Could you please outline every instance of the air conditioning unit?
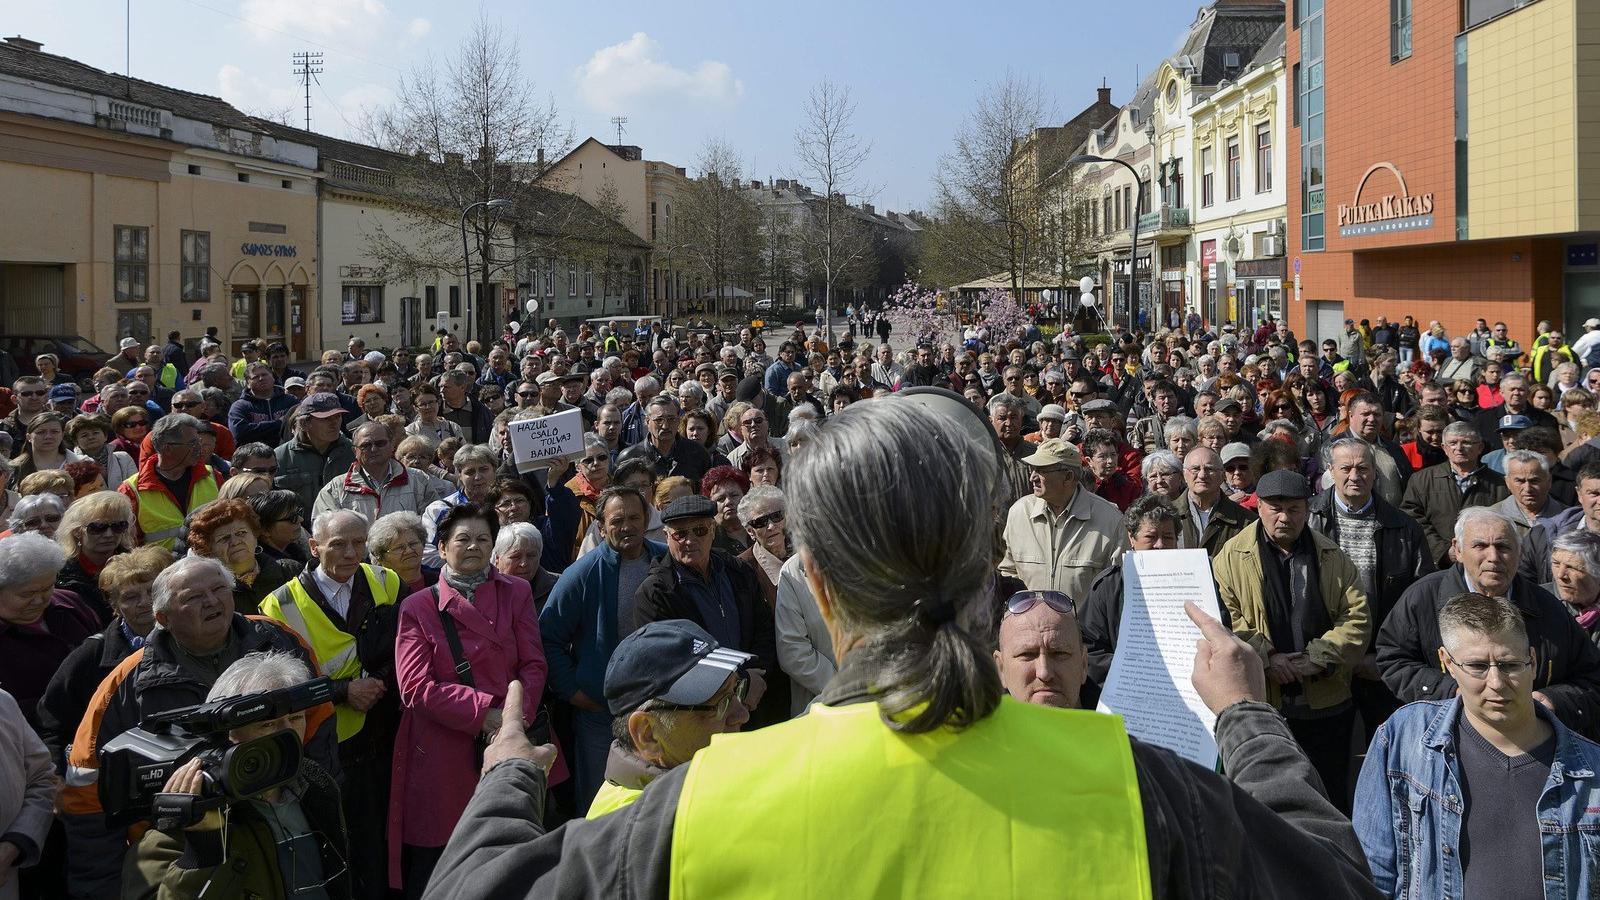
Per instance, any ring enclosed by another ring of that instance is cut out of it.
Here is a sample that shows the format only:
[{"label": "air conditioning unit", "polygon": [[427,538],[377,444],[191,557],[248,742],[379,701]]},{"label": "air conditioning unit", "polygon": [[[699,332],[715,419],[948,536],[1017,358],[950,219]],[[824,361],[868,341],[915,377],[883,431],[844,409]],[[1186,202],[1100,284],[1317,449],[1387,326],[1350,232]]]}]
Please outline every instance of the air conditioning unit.
[{"label": "air conditioning unit", "polygon": [[1284,237],[1276,234],[1266,236],[1262,240],[1262,255],[1266,257],[1280,257],[1285,254]]}]

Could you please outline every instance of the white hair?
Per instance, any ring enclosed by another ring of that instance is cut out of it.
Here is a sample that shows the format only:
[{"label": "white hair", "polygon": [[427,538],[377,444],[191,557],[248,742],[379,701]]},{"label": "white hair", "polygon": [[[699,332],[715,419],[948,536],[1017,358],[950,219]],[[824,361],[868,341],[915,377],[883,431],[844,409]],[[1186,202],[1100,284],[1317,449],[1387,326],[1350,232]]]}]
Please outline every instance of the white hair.
[{"label": "white hair", "polygon": [[372,525],[368,534],[368,547],[370,556],[375,562],[398,542],[403,532],[408,531],[417,537],[420,542],[426,544],[426,528],[424,520],[416,513],[408,511],[395,511],[379,517]]},{"label": "white hair", "polygon": [[345,509],[336,509],[320,514],[314,518],[311,532],[312,537],[320,541],[333,529],[343,523],[353,521],[360,524],[365,530],[370,526],[366,517],[356,511]]},{"label": "white hair", "polygon": [[[1459,514],[1454,526],[1454,537],[1457,542],[1463,542],[1465,538],[1465,532],[1469,526],[1480,523],[1489,523],[1505,530],[1515,536],[1514,527],[1510,520],[1490,507],[1465,507]],[[1515,539],[1512,546],[1517,546]]]},{"label": "white hair", "polygon": [[753,487],[740,500],[737,511],[741,522],[747,522],[752,518],[759,517],[753,514],[757,509],[775,505],[779,509],[786,509],[786,500],[782,490],[776,486],[768,485],[758,485]]},{"label": "white hair", "polygon": [[196,571],[210,571],[225,579],[231,590],[236,583],[233,573],[220,561],[214,558],[190,555],[183,557],[164,570],[157,576],[152,585],[152,612],[158,613],[164,610],[173,598],[174,590],[174,582]]},{"label": "white hair", "polygon": [[13,509],[8,522],[10,528],[19,536],[22,532],[23,523],[31,516],[39,512],[50,510],[63,517],[65,513],[65,504],[56,493],[42,493],[22,497]]},{"label": "white hair", "polygon": [[543,537],[537,527],[528,522],[517,522],[501,527],[498,531],[491,555],[491,566],[502,556],[510,552],[520,543],[529,545],[533,555],[537,557],[542,556],[543,548]]},{"label": "white hair", "polygon": [[1551,472],[1549,461],[1543,454],[1528,449],[1520,449],[1507,452],[1502,460],[1502,468],[1513,462],[1530,463],[1536,464],[1542,473],[1548,476]]},{"label": "white hair", "polygon": [[66,561],[65,552],[57,542],[43,535],[32,532],[16,534],[0,542],[0,588],[6,588],[59,573]]},{"label": "white hair", "polygon": [[265,691],[291,687],[311,680],[313,676],[305,661],[287,652],[257,652],[247,654],[226,668],[214,683],[207,695],[208,702]]}]

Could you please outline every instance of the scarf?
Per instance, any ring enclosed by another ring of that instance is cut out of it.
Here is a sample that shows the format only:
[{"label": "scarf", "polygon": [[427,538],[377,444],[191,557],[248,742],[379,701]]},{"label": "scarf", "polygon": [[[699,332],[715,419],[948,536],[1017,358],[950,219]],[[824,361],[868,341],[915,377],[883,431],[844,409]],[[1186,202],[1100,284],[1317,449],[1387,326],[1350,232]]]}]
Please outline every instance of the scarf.
[{"label": "scarf", "polygon": [[453,588],[460,592],[468,602],[473,602],[476,589],[491,578],[491,569],[487,566],[475,575],[465,575],[455,572],[447,563],[442,568],[440,579]]},{"label": "scarf", "polygon": [[1577,624],[1586,632],[1592,632],[1600,621],[1600,604],[1583,608],[1569,607],[1573,611]]},{"label": "scarf", "polygon": [[1320,573],[1315,547],[1308,531],[1303,531],[1287,560],[1281,558],[1272,542],[1258,525],[1258,553],[1261,557],[1264,579],[1264,596],[1269,636],[1276,650],[1282,653],[1302,652],[1309,641],[1319,638],[1333,626],[1320,589]]},{"label": "scarf", "polygon": [[777,585],[778,577],[785,560],[777,557],[769,552],[758,542],[753,542],[753,557],[772,584]]}]

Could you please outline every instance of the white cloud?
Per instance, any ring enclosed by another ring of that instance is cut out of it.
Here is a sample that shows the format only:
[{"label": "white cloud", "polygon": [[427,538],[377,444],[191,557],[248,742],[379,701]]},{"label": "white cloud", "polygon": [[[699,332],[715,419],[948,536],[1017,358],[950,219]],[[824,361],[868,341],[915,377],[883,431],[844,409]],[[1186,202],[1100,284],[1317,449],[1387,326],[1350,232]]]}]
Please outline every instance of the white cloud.
[{"label": "white cloud", "polygon": [[380,84],[364,83],[355,86],[341,93],[338,98],[339,107],[351,121],[357,121],[357,115],[365,109],[377,108],[387,106],[394,101],[394,92],[388,87]]},{"label": "white cloud", "polygon": [[419,40],[425,37],[431,32],[432,24],[429,20],[425,18],[417,17],[412,19],[408,24],[406,30],[407,36],[413,40]]},{"label": "white cloud", "polygon": [[730,104],[743,95],[743,84],[726,64],[712,60],[702,61],[689,70],[677,67],[662,60],[661,44],[643,32],[636,32],[626,41],[597,50],[576,72],[579,89],[585,101],[592,107],[604,113],[620,113],[642,100],[664,97],[676,97]]},{"label": "white cloud", "polygon": [[303,96],[300,89],[268,83],[259,78],[249,75],[241,68],[232,64],[224,64],[217,73],[217,96],[243,111],[272,116],[286,109],[299,110],[303,108]]},{"label": "white cloud", "polygon": [[319,39],[358,38],[374,34],[389,17],[389,10],[381,0],[241,0],[240,15],[247,20],[246,28],[256,40],[265,41],[283,37],[281,31],[291,30],[296,34]]}]

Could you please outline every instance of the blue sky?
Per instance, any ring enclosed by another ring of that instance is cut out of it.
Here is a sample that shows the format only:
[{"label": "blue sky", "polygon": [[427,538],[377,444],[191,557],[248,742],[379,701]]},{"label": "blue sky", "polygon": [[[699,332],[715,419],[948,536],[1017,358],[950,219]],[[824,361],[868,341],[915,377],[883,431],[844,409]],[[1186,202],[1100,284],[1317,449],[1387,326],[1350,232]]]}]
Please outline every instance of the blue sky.
[{"label": "blue sky", "polygon": [[[294,123],[301,124],[302,92],[292,73],[291,53],[321,49],[326,70],[312,94],[313,129],[346,137],[363,107],[388,103],[402,71],[446,59],[479,13],[518,39],[525,76],[541,95],[550,95],[578,135],[613,140],[612,115],[629,116],[625,141],[643,146],[647,157],[689,166],[707,137],[717,136],[739,149],[752,178],[795,176],[793,139],[806,93],[824,75],[850,87],[858,103],[857,130],[874,145],[865,175],[880,208],[926,208],[938,159],[949,148],[951,135],[984,87],[1012,71],[1038,80],[1061,122],[1092,102],[1103,77],[1125,103],[1136,82],[1171,52],[1202,4],[1199,0],[1005,0],[999,3],[810,0],[802,4],[614,2],[603,4],[532,2],[439,3],[416,0],[132,0],[132,73],[137,77],[222,97],[253,113],[292,109]],[[124,65],[124,3],[116,0],[16,0],[0,16],[0,31],[43,41],[45,49],[120,73]]]}]

